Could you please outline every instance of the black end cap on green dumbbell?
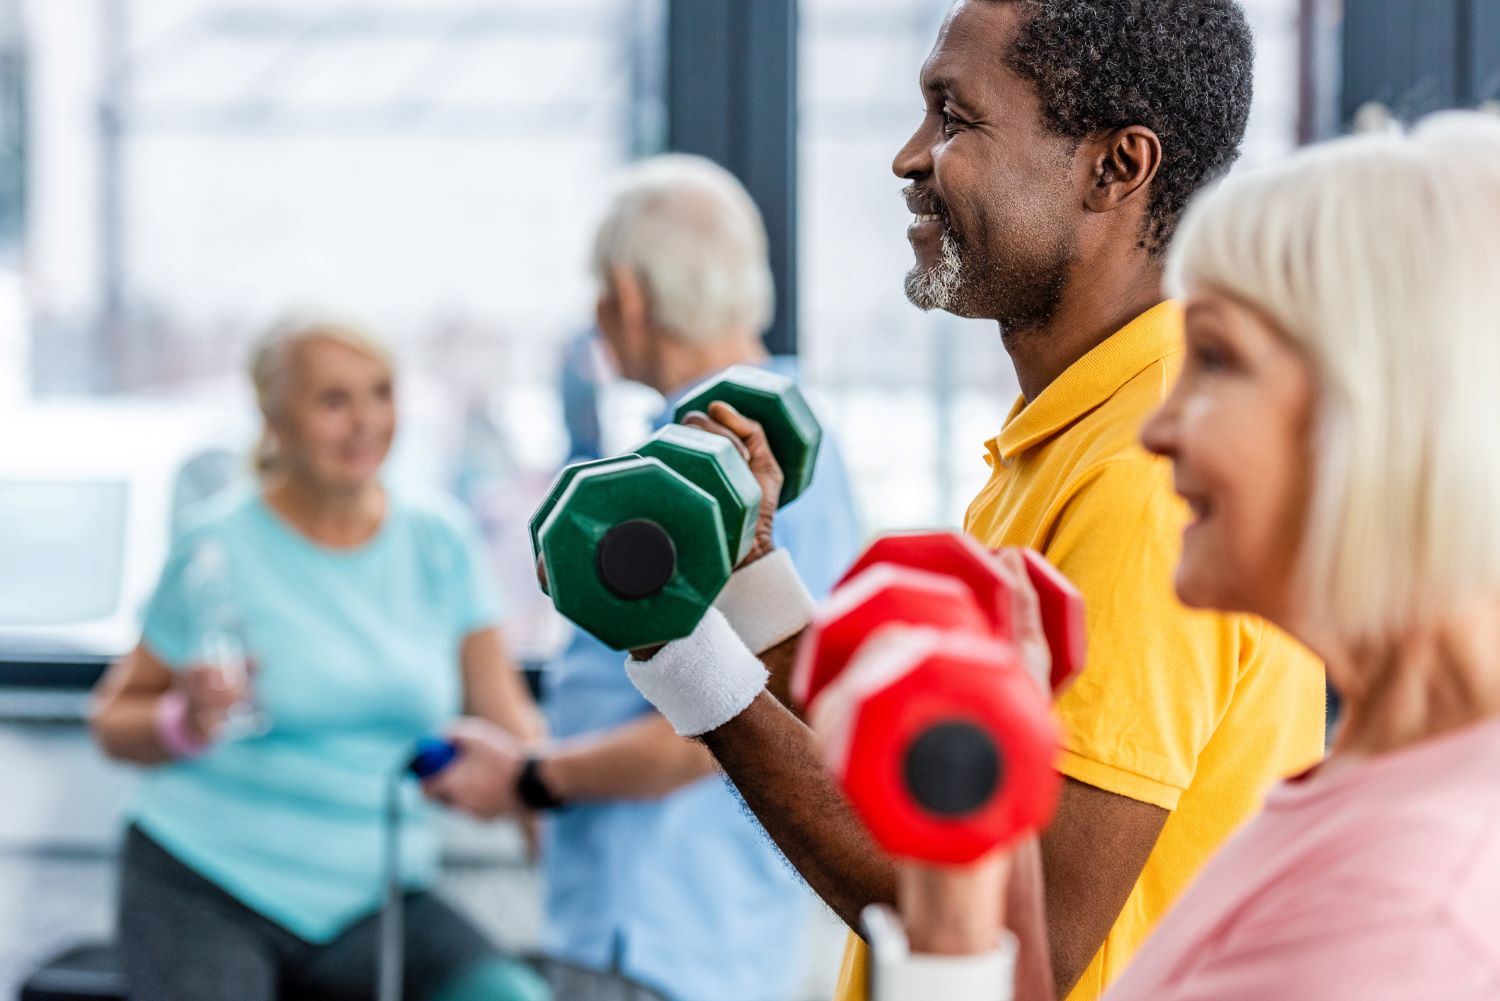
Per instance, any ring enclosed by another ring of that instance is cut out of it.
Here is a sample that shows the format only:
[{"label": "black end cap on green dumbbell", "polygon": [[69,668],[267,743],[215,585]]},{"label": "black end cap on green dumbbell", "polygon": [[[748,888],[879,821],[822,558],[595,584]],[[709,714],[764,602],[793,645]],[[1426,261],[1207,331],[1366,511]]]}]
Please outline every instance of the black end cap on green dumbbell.
[{"label": "black end cap on green dumbbell", "polygon": [[610,528],[602,537],[596,549],[596,571],[603,582],[616,596],[628,600],[638,600],[656,595],[666,586],[676,569],[676,548],[670,536],[660,525],[647,519],[632,519]]},{"label": "black end cap on green dumbbell", "polygon": [[763,426],[770,447],[785,475],[779,501],[780,507],[788,504],[804,491],[812,479],[821,438],[821,428],[799,388],[787,377],[754,366],[736,365],[711,378],[689,392],[676,409],[675,418],[679,423],[691,411],[706,411],[710,402],[723,401]]},{"label": "black end cap on green dumbbell", "polygon": [[719,505],[712,496],[654,458],[631,457],[576,472],[538,531],[549,582],[548,592],[558,612],[615,650],[637,649],[685,637],[695,627],[729,578],[731,567]]}]

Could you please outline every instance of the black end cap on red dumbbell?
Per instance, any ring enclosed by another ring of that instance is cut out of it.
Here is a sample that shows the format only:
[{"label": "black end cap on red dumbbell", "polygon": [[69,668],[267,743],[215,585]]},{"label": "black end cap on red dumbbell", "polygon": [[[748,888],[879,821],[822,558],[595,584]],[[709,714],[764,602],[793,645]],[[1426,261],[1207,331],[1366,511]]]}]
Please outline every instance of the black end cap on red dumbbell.
[{"label": "black end cap on red dumbbell", "polygon": [[999,749],[992,737],[980,727],[965,721],[953,720],[928,727],[908,746],[904,759],[903,776],[907,788],[914,801],[929,812],[943,817],[958,817],[971,813],[985,805],[1001,786],[1004,768]]},{"label": "black end cap on red dumbbell", "polygon": [[637,600],[650,597],[660,592],[670,580],[676,569],[676,551],[672,539],[661,526],[647,519],[632,519],[611,527],[601,539],[596,550],[596,567],[601,580],[612,593],[625,600]]}]

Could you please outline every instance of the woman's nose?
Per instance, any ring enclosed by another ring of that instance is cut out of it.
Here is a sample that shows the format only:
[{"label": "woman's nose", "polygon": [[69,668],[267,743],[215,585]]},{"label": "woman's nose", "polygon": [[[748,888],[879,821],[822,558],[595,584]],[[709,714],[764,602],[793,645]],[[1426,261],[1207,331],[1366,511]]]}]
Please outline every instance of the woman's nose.
[{"label": "woman's nose", "polygon": [[1177,436],[1175,393],[1147,419],[1141,430],[1140,439],[1144,448],[1155,455],[1172,458],[1176,452]]},{"label": "woman's nose", "polygon": [[361,402],[354,407],[354,417],[356,426],[360,429],[367,429],[389,421],[389,405],[383,400],[369,399]]}]

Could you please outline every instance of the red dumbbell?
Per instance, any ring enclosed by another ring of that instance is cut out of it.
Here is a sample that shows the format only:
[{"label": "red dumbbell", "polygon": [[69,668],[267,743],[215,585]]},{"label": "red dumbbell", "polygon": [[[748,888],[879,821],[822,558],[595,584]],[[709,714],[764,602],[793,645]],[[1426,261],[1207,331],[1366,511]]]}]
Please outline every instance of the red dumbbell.
[{"label": "red dumbbell", "polygon": [[1020,666],[1013,645],[981,634],[898,627],[876,637],[823,693],[813,713],[813,726],[823,739],[826,762],[878,843],[892,855],[937,864],[964,865],[1046,824],[1056,806],[1061,779],[1053,766],[1059,739],[1043,694]]},{"label": "red dumbbell", "polygon": [[[992,623],[996,636],[1011,637],[1011,599],[1004,580],[995,573],[992,553],[968,536],[952,532],[913,532],[889,534],[875,540],[846,572],[838,587],[877,563],[890,563],[949,575],[962,581],[972,589],[976,601]],[[1029,579],[1038,596],[1042,621],[1051,657],[1050,683],[1054,693],[1060,692],[1085,666],[1086,636],[1083,599],[1075,587],[1040,554],[1031,549],[1021,549]]]},{"label": "red dumbbell", "polygon": [[810,708],[821,692],[843,672],[863,644],[880,630],[897,625],[919,625],[978,634],[993,634],[992,621],[976,602],[974,591],[957,577],[906,566],[880,562],[841,584],[815,615],[798,649],[791,677],[791,695],[803,708]]}]

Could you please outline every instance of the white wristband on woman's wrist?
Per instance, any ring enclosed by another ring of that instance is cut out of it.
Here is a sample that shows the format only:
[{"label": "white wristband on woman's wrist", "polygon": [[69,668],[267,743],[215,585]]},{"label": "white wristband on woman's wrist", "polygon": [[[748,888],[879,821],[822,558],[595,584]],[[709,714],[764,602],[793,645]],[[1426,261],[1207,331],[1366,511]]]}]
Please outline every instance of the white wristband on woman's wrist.
[{"label": "white wristband on woman's wrist", "polygon": [[807,626],[816,610],[816,604],[793,564],[787,549],[776,549],[733,573],[714,604],[752,652],[758,655],[799,633]]},{"label": "white wristband on woman's wrist", "polygon": [[642,661],[627,657],[625,667],[627,675],[644,697],[656,707],[682,737],[697,736],[721,726],[741,713],[767,685],[768,671],[719,611],[712,607],[689,636],[666,644],[652,659]]},{"label": "white wristband on woman's wrist", "polygon": [[861,923],[869,945],[870,1001],[1013,1001],[1017,946],[1015,936],[1004,930],[998,947],[986,952],[962,956],[913,954],[899,916],[885,905],[870,905],[862,912]]}]

